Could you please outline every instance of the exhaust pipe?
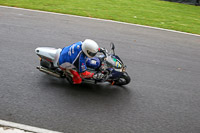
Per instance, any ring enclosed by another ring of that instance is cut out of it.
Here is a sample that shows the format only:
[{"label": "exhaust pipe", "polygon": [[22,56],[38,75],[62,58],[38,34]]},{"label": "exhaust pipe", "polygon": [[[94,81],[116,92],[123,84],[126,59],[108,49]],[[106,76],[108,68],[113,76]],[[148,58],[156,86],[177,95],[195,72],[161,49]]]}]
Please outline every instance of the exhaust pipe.
[{"label": "exhaust pipe", "polygon": [[62,77],[58,74],[47,69],[41,66],[37,66],[36,68],[40,70],[40,71],[53,76],[59,78],[60,78]]}]

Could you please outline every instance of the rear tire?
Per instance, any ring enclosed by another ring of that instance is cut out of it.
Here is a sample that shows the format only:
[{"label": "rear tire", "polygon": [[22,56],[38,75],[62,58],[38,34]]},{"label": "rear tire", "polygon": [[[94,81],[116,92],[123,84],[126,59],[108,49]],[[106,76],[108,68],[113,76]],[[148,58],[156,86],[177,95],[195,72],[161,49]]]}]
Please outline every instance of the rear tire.
[{"label": "rear tire", "polygon": [[43,67],[47,68],[51,68],[52,64],[51,66],[51,63],[44,59],[41,59],[40,61],[40,65]]},{"label": "rear tire", "polygon": [[67,75],[66,80],[72,85],[73,85],[73,81],[72,77],[68,76]]}]

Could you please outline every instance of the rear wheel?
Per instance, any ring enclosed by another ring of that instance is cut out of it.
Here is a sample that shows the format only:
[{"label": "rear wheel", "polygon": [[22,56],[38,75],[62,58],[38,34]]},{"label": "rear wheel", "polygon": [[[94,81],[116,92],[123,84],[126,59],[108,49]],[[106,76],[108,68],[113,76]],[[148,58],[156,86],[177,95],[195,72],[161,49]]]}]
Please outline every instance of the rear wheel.
[{"label": "rear wheel", "polygon": [[120,77],[119,79],[114,82],[114,85],[128,85],[126,84],[130,83],[131,80],[129,76],[125,71]]},{"label": "rear wheel", "polygon": [[66,76],[66,80],[72,85],[73,84],[73,80],[71,76]]},{"label": "rear wheel", "polygon": [[48,61],[44,59],[41,59],[40,61],[40,65],[43,67],[47,68],[51,68],[52,66],[52,64]]}]

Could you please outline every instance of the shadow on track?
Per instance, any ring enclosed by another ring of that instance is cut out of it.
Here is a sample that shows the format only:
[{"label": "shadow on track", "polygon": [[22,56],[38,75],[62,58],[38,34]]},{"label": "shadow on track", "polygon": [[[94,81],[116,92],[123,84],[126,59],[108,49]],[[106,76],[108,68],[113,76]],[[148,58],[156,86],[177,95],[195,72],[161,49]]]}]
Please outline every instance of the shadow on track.
[{"label": "shadow on track", "polygon": [[64,79],[59,79],[52,77],[48,75],[44,75],[39,78],[41,78],[38,84],[39,84],[40,88],[42,88],[48,91],[52,91],[56,93],[64,93],[67,95],[73,96],[76,95],[80,97],[97,97],[113,99],[120,97],[126,96],[127,98],[130,93],[130,88],[128,88],[125,86],[118,86],[112,85],[108,83],[98,83],[100,84],[88,83],[84,82],[81,84],[77,85],[73,85],[68,82]]}]

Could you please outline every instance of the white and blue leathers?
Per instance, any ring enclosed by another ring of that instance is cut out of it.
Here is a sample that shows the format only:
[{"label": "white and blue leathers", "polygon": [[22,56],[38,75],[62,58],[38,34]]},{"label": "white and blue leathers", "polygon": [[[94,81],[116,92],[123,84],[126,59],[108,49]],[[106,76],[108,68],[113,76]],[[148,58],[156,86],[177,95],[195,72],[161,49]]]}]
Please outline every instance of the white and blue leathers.
[{"label": "white and blue leathers", "polygon": [[59,60],[59,64],[61,68],[68,69],[75,69],[80,73],[85,72],[87,68],[86,65],[87,56],[83,53],[82,48],[82,43],[81,41],[76,43],[75,43],[69,46],[63,48],[60,54]]}]

